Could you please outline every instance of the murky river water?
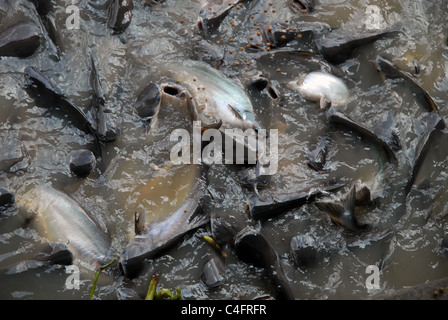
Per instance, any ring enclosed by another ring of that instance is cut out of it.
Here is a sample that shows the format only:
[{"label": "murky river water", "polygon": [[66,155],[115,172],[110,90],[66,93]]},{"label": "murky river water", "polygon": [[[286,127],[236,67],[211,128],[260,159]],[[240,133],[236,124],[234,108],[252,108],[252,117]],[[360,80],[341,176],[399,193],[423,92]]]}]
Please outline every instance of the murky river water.
[{"label": "murky river water", "polygon": [[[259,229],[277,251],[284,271],[296,299],[360,299],[391,289],[397,289],[448,276],[448,260],[439,243],[446,233],[447,137],[444,131],[436,137],[409,193],[405,189],[412,170],[418,143],[424,132],[427,113],[403,81],[386,79],[376,68],[375,61],[379,54],[386,56],[412,75],[416,60],[420,69],[415,78],[437,103],[442,119],[447,116],[448,50],[445,43],[448,27],[446,1],[370,1],[318,0],[312,13],[303,14],[294,8],[289,0],[248,2],[230,12],[218,29],[204,39],[199,33],[196,23],[202,2],[167,0],[157,5],[145,5],[144,1],[135,1],[131,25],[122,35],[112,35],[107,25],[107,6],[101,1],[77,1],[81,18],[79,29],[68,29],[66,8],[73,2],[57,0],[54,15],[64,49],[59,62],[52,57],[53,53],[46,43],[30,58],[5,57],[0,60],[0,137],[2,142],[19,139],[32,155],[31,166],[23,174],[0,173],[0,187],[8,188],[19,200],[32,186],[49,183],[69,194],[100,222],[111,236],[113,251],[119,254],[125,247],[134,228],[134,213],[140,204],[136,192],[155,176],[159,177],[156,197],[168,198],[185,182],[174,179],[183,173],[189,179],[188,167],[170,168],[167,141],[175,128],[189,128],[189,117],[173,104],[163,105],[155,127],[149,130],[135,113],[133,106],[139,94],[149,82],[161,83],[167,78],[159,67],[166,62],[186,59],[203,60],[212,64],[223,56],[220,71],[245,83],[252,75],[262,74],[277,86],[282,100],[274,104],[261,93],[248,90],[256,112],[265,128],[279,130],[279,165],[270,185],[260,192],[280,195],[337,180],[344,183],[382,181],[381,188],[376,190],[382,199],[377,205],[357,210],[358,220],[371,226],[368,231],[356,235],[335,224],[311,202],[260,222],[251,221],[244,209],[255,192],[238,184],[239,166],[213,165],[208,170],[210,195],[206,208],[212,219],[225,219],[236,226],[249,225]],[[349,102],[341,109],[355,121],[369,127],[392,116],[403,148],[397,152],[397,164],[387,165],[385,156],[376,146],[350,131],[335,128],[328,123],[326,112],[314,102],[307,101],[286,85],[303,74],[320,68],[297,54],[268,52],[251,54],[246,49],[250,36],[258,32],[253,22],[270,24],[280,22],[290,25],[323,23],[343,34],[356,35],[374,29],[402,28],[403,32],[376,41],[354,51],[351,58],[338,66],[350,92]],[[197,235],[212,233],[207,225],[182,238],[177,244],[159,257],[147,262],[143,275],[131,280],[123,278],[115,264],[102,274],[94,296],[99,299],[116,299],[123,288],[130,288],[144,298],[152,274],[159,273],[159,286],[171,289],[180,288],[185,299],[249,299],[269,294],[263,270],[239,261],[231,246],[222,241],[227,257],[224,283],[218,288],[207,288],[201,280],[202,267],[215,250]],[[103,144],[103,157],[95,172],[84,180],[71,176],[66,157],[73,150],[87,146],[90,138],[72,124],[69,118],[38,108],[24,89],[24,68],[35,66],[58,84],[64,94],[87,113],[91,106],[89,54],[94,55],[103,80],[108,106],[115,116],[121,132],[118,140]],[[88,299],[94,272],[77,260],[81,273],[80,289],[68,289],[66,268],[57,265],[41,267],[14,274],[0,274],[0,299]],[[30,256],[44,240],[34,228],[22,226],[16,206],[6,210],[0,218],[0,265],[15,255]],[[318,242],[337,250],[313,267],[299,267],[292,261],[289,243],[294,236],[313,234]],[[28,1],[0,1],[0,23],[2,28],[21,20],[32,21],[41,26],[33,4]],[[325,171],[317,173],[306,165],[306,152],[324,136],[331,144]],[[382,266],[379,277],[379,288],[367,289],[368,265]],[[160,169],[168,172],[160,178]]]}]

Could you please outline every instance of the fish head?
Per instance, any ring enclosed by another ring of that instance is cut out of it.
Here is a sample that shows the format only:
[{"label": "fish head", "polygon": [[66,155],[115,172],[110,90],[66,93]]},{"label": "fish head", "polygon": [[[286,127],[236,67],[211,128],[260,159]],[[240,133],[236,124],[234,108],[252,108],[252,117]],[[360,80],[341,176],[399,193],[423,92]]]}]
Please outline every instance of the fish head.
[{"label": "fish head", "polygon": [[205,36],[209,35],[210,30],[214,29],[218,27],[220,23],[234,6],[240,1],[236,0],[230,2],[223,0],[207,0],[201,7],[197,23],[200,32]]},{"label": "fish head", "polygon": [[140,117],[145,120],[148,120],[156,117],[160,109],[161,103],[162,92],[162,88],[158,84],[154,83],[150,83],[142,92],[138,97],[136,102],[134,105],[135,110]]},{"label": "fish head", "polygon": [[139,275],[143,268],[143,263],[146,258],[146,251],[144,247],[145,237],[144,235],[136,235],[130,242],[120,257],[119,262],[119,268],[122,274],[126,277],[130,279],[136,278]]}]

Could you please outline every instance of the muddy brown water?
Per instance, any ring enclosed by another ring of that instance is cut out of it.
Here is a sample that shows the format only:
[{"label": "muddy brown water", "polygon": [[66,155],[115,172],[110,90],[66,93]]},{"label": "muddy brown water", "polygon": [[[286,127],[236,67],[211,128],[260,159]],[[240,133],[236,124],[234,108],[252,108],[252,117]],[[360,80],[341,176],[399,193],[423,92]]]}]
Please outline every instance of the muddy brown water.
[{"label": "muddy brown water", "polygon": [[[448,32],[447,3],[443,1],[370,1],[318,0],[311,14],[304,15],[293,8],[287,0],[250,2],[230,12],[219,28],[207,38],[202,38],[195,26],[202,1],[167,1],[155,6],[136,0],[131,25],[122,35],[112,35],[107,25],[107,6],[101,1],[79,1],[80,29],[68,29],[66,23],[70,1],[56,1],[54,16],[64,46],[60,61],[53,59],[51,49],[44,43],[35,55],[24,59],[5,57],[0,60],[0,134],[3,141],[20,140],[33,155],[32,163],[26,172],[16,174],[0,173],[0,186],[8,189],[18,198],[35,185],[50,183],[68,193],[99,221],[111,235],[113,252],[121,253],[133,231],[133,212],[137,200],[136,191],[167,165],[169,154],[166,144],[173,129],[188,127],[189,119],[172,104],[162,106],[156,128],[148,130],[133,111],[133,104],[147,83],[167,80],[157,67],[172,60],[193,59],[211,62],[224,53],[221,72],[244,83],[253,75],[262,74],[277,86],[282,100],[274,105],[260,93],[249,91],[256,113],[266,127],[279,129],[279,167],[266,191],[281,195],[293,190],[301,190],[335,179],[349,184],[358,181],[368,183],[380,175],[384,184],[378,192],[383,198],[377,206],[364,208],[358,212],[360,221],[370,224],[373,229],[361,234],[353,234],[334,224],[311,203],[290,210],[268,220],[254,222],[245,214],[245,206],[254,192],[237,183],[238,166],[214,165],[209,168],[210,191],[221,196],[219,203],[210,202],[208,208],[212,216],[258,227],[276,250],[296,299],[359,299],[369,297],[389,289],[399,289],[448,276],[448,259],[439,245],[446,233],[447,137],[443,131],[435,139],[409,193],[404,191],[412,170],[417,144],[424,131],[426,112],[402,80],[387,80],[377,69],[374,63],[378,53],[387,56],[402,69],[412,74],[416,60],[421,70],[415,78],[437,103],[442,119],[447,115],[448,65],[448,49],[444,45]],[[271,23],[278,21],[293,25],[301,23],[325,23],[342,34],[355,35],[375,29],[403,28],[404,32],[356,49],[350,59],[338,66],[350,91],[350,98],[343,111],[358,122],[370,127],[392,115],[403,147],[397,154],[398,163],[387,169],[385,156],[372,144],[353,133],[330,126],[325,113],[316,103],[307,101],[288,87],[287,83],[319,67],[291,53],[249,54],[245,48],[251,33],[257,32],[252,20]],[[199,235],[211,233],[208,225],[182,238],[176,245],[157,258],[147,262],[144,273],[132,281],[121,276],[115,264],[102,275],[95,292],[95,299],[117,299],[118,293],[130,288],[143,298],[152,275],[159,272],[159,286],[170,289],[181,288],[184,299],[250,299],[269,294],[263,271],[238,260],[230,245],[223,245],[227,253],[225,281],[219,288],[208,289],[201,280],[202,267],[214,251]],[[24,89],[24,68],[35,66],[56,82],[67,97],[88,113],[91,103],[88,55],[91,51],[95,54],[109,105],[120,127],[121,135],[117,140],[103,145],[103,158],[96,171],[85,179],[76,179],[70,174],[66,160],[71,150],[87,146],[90,138],[71,124],[68,118],[37,108]],[[14,274],[0,274],[0,299],[88,299],[94,273],[83,261],[75,260],[81,271],[79,290],[67,287],[68,274],[64,266],[46,266]],[[23,226],[17,218],[16,207],[7,210],[0,218],[0,264],[15,256],[29,257],[44,238],[33,229]],[[337,252],[312,268],[299,267],[291,259],[289,245],[293,236],[309,234],[338,248]],[[2,27],[24,19],[40,24],[32,3],[27,1],[0,1],[0,22]],[[320,174],[306,166],[306,151],[318,142],[319,137],[326,137],[331,145],[326,170]],[[172,171],[160,184],[160,197],[170,197],[171,190],[183,189]],[[369,289],[367,267],[382,265],[377,288]]]}]

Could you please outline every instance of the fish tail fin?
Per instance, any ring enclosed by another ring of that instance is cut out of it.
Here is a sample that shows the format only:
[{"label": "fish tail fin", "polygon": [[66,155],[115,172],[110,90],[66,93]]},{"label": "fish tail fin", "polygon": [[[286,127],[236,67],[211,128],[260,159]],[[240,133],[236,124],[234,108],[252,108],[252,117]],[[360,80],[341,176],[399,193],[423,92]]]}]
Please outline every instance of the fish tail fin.
[{"label": "fish tail fin", "polygon": [[356,205],[358,206],[362,206],[369,205],[371,202],[371,193],[370,189],[366,186],[362,186],[361,189],[356,192]]},{"label": "fish tail fin", "polygon": [[393,167],[390,163],[386,163],[381,169],[373,180],[370,188],[371,190],[371,197],[373,202],[377,202],[383,198],[384,194],[384,190],[386,189],[388,182],[392,180],[390,179],[393,174]]},{"label": "fish tail fin", "polygon": [[194,214],[191,217],[188,222],[189,229],[192,230],[200,227],[210,222],[210,217],[201,209],[203,208],[198,208]]},{"label": "fish tail fin", "polygon": [[356,194],[356,188],[354,184],[343,201],[343,205],[345,209],[345,211],[347,211],[352,215],[353,215],[355,210]]},{"label": "fish tail fin", "polygon": [[357,222],[355,215],[356,191],[355,185],[354,184],[348,193],[345,198],[338,202],[332,201],[327,201],[315,202],[315,206],[328,214],[332,221],[339,225],[341,225],[347,229],[355,231],[363,229],[367,226],[361,225]]},{"label": "fish tail fin", "polygon": [[332,221],[338,223],[336,224],[341,224],[341,218],[345,211],[345,207],[339,202],[333,201],[317,201],[313,203],[318,209],[326,213],[330,217]]}]

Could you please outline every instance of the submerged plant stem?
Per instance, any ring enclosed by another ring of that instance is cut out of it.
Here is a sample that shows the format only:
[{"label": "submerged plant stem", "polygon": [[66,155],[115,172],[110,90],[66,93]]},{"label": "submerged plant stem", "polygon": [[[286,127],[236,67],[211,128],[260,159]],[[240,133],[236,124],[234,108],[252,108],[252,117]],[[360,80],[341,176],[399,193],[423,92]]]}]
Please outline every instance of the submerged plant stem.
[{"label": "submerged plant stem", "polygon": [[96,287],[97,282],[101,271],[113,264],[119,256],[120,255],[116,255],[114,259],[112,261],[105,265],[99,267],[94,278],[94,279],[90,293],[89,298],[89,300],[92,300]]},{"label": "submerged plant stem", "polygon": [[156,290],[158,279],[158,274],[154,274],[156,275],[153,275],[146,295],[145,300],[154,300],[156,294]]},{"label": "submerged plant stem", "polygon": [[206,241],[219,252],[220,252],[223,257],[226,257],[227,255],[215,240],[211,237],[206,235],[202,235],[201,238],[202,238]]}]

